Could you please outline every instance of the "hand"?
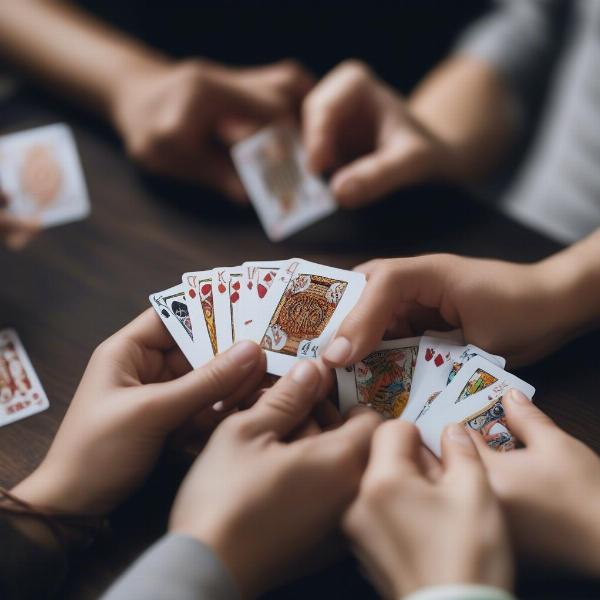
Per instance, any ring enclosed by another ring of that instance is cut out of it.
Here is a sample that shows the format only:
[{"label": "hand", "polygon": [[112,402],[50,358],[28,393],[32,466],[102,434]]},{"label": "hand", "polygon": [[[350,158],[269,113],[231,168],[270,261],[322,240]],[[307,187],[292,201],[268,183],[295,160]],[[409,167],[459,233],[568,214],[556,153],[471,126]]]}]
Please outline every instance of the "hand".
[{"label": "hand", "polygon": [[38,222],[34,219],[25,219],[17,217],[9,213],[4,210],[10,200],[0,187],[0,237],[9,249],[16,251],[20,250],[25,247],[38,232],[40,228]]},{"label": "hand", "polygon": [[417,183],[440,175],[447,156],[447,151],[441,142],[412,115],[406,102],[391,88],[376,78],[367,66],[357,61],[346,61],[329,73],[307,96],[303,105],[303,133],[310,166],[316,172],[333,171],[330,187],[341,206],[355,207],[375,200],[399,187]]},{"label": "hand", "polygon": [[173,65],[162,65],[135,73],[128,77],[116,95],[111,112],[113,121],[133,159],[151,171],[212,187],[237,201],[244,201],[246,196],[229,156],[229,145],[271,121],[295,113],[303,97],[313,83],[310,75],[301,67],[289,60],[258,68],[234,69],[203,60],[189,60]]},{"label": "hand", "polygon": [[149,308],[145,313],[100,345],[93,354],[79,387],[46,457],[40,466],[13,490],[18,497],[35,505],[66,513],[102,515],[110,511],[140,484],[155,464],[168,435],[189,420],[204,412],[213,413],[212,405],[222,400],[230,408],[255,391],[265,372],[265,358],[258,346],[249,342],[240,342],[205,366],[190,372],[190,367],[153,310]]},{"label": "hand", "polygon": [[488,448],[480,436],[473,436],[488,472],[492,488],[503,504],[517,550],[529,559],[585,572],[595,577],[600,576],[600,522],[597,509],[600,504],[600,458],[589,448],[560,429],[519,391],[513,390],[504,396],[503,404],[509,428],[527,447],[504,453],[498,453]]},{"label": "hand", "polygon": [[218,428],[181,486],[170,519],[170,530],[193,536],[210,546],[231,572],[244,597],[252,597],[267,589],[287,566],[315,550],[320,541],[335,529],[340,515],[355,495],[367,458],[370,438],[380,419],[374,412],[366,410],[348,420],[338,428],[323,432],[309,415],[322,396],[322,376],[316,363],[302,361],[261,396],[253,407],[227,418]]},{"label": "hand", "polygon": [[447,584],[479,584],[508,588],[512,585],[513,571],[509,542],[500,507],[491,490],[476,449],[463,427],[454,424],[445,430],[442,442],[443,471],[433,476],[423,462],[420,436],[414,425],[396,419],[381,426],[373,438],[370,461],[361,483],[359,495],[344,518],[344,529],[355,546],[357,555],[382,595],[388,598],[400,598],[423,587]]},{"label": "hand", "polygon": [[567,286],[563,284],[565,270],[555,269],[552,260],[528,265],[447,255],[432,255],[403,259],[374,260],[355,268],[367,275],[367,285],[357,305],[341,325],[334,340],[325,350],[322,358],[331,366],[342,366],[356,362],[372,351],[385,334],[389,337],[413,336],[425,330],[447,327],[462,328],[466,340],[490,352],[505,356],[513,367],[534,361],[552,352],[576,333],[574,304],[567,299]]}]

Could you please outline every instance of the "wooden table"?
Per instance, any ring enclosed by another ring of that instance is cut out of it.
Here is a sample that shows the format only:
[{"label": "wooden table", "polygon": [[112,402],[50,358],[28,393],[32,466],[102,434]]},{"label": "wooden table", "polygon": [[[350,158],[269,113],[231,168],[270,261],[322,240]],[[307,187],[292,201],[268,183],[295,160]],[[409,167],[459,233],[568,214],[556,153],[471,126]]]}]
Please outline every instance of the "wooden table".
[{"label": "wooden table", "polygon": [[[369,258],[444,251],[518,261],[534,261],[557,251],[558,245],[450,190],[424,189],[396,196],[374,208],[338,214],[281,244],[270,244],[252,212],[240,210],[202,190],[145,179],[123,155],[115,139],[95,123],[27,95],[0,104],[0,128],[6,132],[66,119],[74,128],[93,206],[90,220],[49,230],[18,256],[1,249],[0,327],[11,326],[18,330],[51,401],[48,411],[0,430],[0,484],[10,487],[32,470],[43,457],[61,421],[92,350],[100,342],[147,307],[148,293],[176,284],[182,272],[240,263],[245,260],[298,256],[339,267],[350,267]],[[163,532],[169,506],[185,466],[175,457],[166,457],[145,487],[115,514],[113,534],[80,557],[61,597],[67,598],[96,598],[139,552]],[[567,430],[600,451],[600,403],[595,393],[600,383],[597,356],[600,338],[596,333],[579,340],[542,363],[518,373],[537,388],[536,401]],[[364,598],[373,594],[347,563],[272,595],[278,598]],[[519,594],[529,598],[600,597],[600,587],[559,573],[534,573],[526,568],[519,580]]]}]

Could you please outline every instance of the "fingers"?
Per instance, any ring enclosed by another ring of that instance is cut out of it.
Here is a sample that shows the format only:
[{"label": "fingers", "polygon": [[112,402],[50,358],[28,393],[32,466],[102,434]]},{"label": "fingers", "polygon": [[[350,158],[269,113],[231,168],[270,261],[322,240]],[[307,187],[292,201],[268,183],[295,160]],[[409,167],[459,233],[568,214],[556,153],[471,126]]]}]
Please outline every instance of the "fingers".
[{"label": "fingers", "polygon": [[354,462],[362,472],[365,467],[371,446],[373,435],[382,423],[381,417],[374,411],[369,409],[362,409],[352,413],[342,425],[335,429],[322,433],[319,437],[319,445],[311,450],[320,461],[339,463],[341,455],[342,461]]},{"label": "fingers", "polygon": [[322,379],[322,375],[316,361],[302,360],[287,374],[261,396],[253,407],[246,412],[243,417],[252,436],[267,433],[272,433],[279,439],[284,439],[303,423],[319,400],[318,392]]},{"label": "fingers", "polygon": [[417,303],[423,306],[440,309],[448,278],[446,266],[450,260],[445,256],[439,255],[383,261],[379,261],[378,266],[371,271],[365,287],[357,304],[340,326],[335,337],[325,350],[321,359],[330,367],[342,367],[356,362],[372,351],[383,338],[389,325],[396,323],[396,312],[407,303]]},{"label": "fingers", "polygon": [[357,159],[347,166],[339,170],[332,179],[331,186],[333,192],[340,205],[350,208],[371,202],[393,191],[401,186],[410,184],[421,180],[426,176],[428,169],[428,156],[425,143],[419,136],[406,134],[395,142],[385,145],[375,152]]},{"label": "fingers", "polygon": [[371,451],[371,457],[369,467],[370,475],[385,478],[389,476],[391,472],[398,477],[421,474],[421,440],[419,432],[414,424],[397,419],[392,421],[385,422],[376,432],[373,439]]},{"label": "fingers", "polygon": [[139,346],[144,350],[158,350],[165,351],[175,347],[176,343],[153,308],[149,308],[115,334],[115,337],[119,337],[128,338]]},{"label": "fingers", "polygon": [[444,431],[442,437],[442,459],[446,476],[460,478],[465,476],[470,477],[485,477],[485,472],[484,467],[474,443],[463,424],[454,423],[447,426]]},{"label": "fingers", "polygon": [[505,394],[502,401],[507,420],[509,430],[522,442],[528,446],[535,444],[541,444],[548,440],[548,436],[552,436],[561,431],[553,421],[538,408],[521,392],[515,389],[511,389]]},{"label": "fingers", "polygon": [[4,211],[0,211],[0,238],[3,238],[8,248],[15,251],[23,249],[40,231],[40,225],[38,221],[34,219],[24,219],[11,214]]},{"label": "fingers", "polygon": [[306,149],[308,162],[311,169],[317,172],[321,172],[333,167],[336,159],[336,146],[339,140],[342,127],[350,115],[352,115],[362,100],[359,93],[369,76],[367,69],[354,61],[349,61],[333,69],[313,90],[306,98],[302,109],[303,133],[303,139]]},{"label": "fingers", "polygon": [[256,343],[241,340],[224,353],[218,355],[205,365],[169,382],[148,384],[139,388],[139,393],[143,403],[149,404],[148,409],[160,414],[168,430],[176,427],[196,412],[226,399],[229,407],[254,392],[264,374],[266,365],[265,355]]}]

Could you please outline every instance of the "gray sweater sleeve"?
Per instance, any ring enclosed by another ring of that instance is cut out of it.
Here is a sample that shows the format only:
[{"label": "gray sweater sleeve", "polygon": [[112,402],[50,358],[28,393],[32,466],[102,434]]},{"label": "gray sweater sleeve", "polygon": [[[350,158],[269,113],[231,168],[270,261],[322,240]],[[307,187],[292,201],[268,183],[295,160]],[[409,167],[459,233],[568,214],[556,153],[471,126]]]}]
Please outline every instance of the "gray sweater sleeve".
[{"label": "gray sweater sleeve", "polygon": [[240,600],[241,596],[232,577],[225,567],[209,548],[194,538],[176,534],[168,534],[157,542],[138,559],[113,585],[103,596],[103,600]]},{"label": "gray sweater sleeve", "polygon": [[460,54],[466,54],[477,57],[489,64],[501,74],[516,94],[518,99],[527,102],[546,77],[560,47],[569,7],[568,0],[497,0],[496,7],[466,30],[459,39],[455,51]]}]

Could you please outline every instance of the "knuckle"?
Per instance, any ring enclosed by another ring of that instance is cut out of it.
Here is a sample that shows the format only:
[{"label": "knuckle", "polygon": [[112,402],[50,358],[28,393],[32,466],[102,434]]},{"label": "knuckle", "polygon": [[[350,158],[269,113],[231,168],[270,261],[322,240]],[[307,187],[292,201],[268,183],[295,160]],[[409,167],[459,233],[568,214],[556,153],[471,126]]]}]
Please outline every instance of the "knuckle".
[{"label": "knuckle", "polygon": [[280,62],[280,67],[283,75],[286,80],[291,83],[295,82],[304,78],[305,76],[305,70],[298,60],[292,59],[286,59]]},{"label": "knuckle", "polygon": [[364,62],[358,59],[352,58],[342,62],[340,66],[340,71],[344,72],[347,77],[356,82],[361,82],[370,78],[371,78],[372,72],[369,66]]},{"label": "knuckle", "polygon": [[212,360],[204,369],[204,379],[206,384],[212,393],[216,395],[221,395],[229,389],[230,378],[227,375],[226,371],[220,361],[216,360]]},{"label": "knuckle", "polygon": [[397,491],[397,479],[390,473],[380,473],[375,476],[366,477],[363,481],[361,488],[360,495],[367,506],[374,507],[378,507],[387,502],[391,498],[395,496]]}]

